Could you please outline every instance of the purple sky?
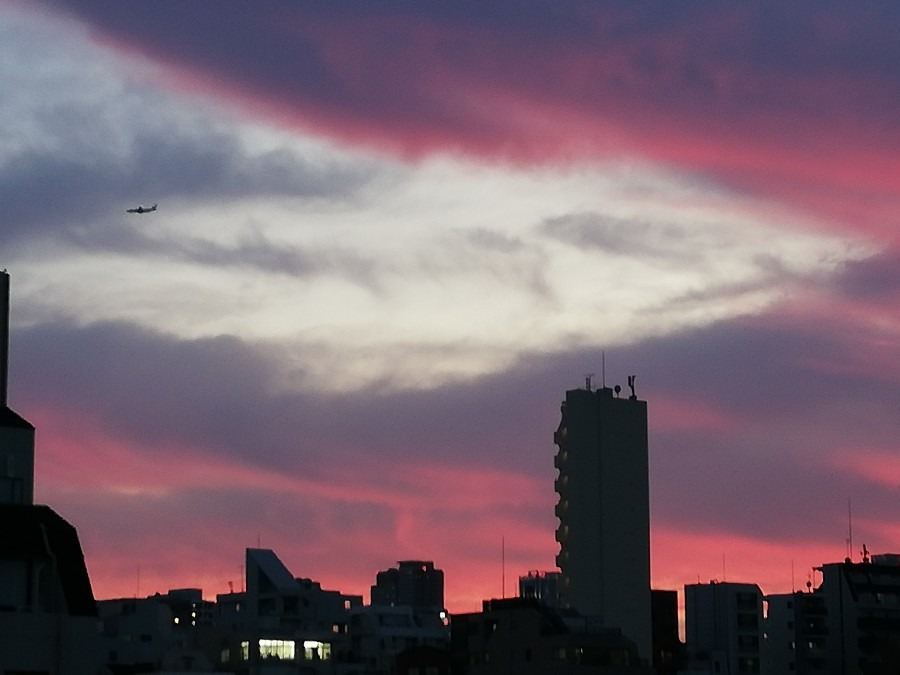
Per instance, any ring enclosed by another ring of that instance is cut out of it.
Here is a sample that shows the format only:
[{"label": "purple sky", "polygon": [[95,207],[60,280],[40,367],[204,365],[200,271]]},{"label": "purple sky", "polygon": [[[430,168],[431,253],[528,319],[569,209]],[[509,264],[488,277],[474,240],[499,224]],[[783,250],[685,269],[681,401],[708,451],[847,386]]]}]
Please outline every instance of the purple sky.
[{"label": "purple sky", "polygon": [[[376,572],[401,559],[429,558],[446,571],[448,607],[462,612],[501,592],[501,539],[505,540],[507,577],[554,565],[553,433],[561,400],[606,358],[609,385],[633,375],[650,411],[653,581],[664,589],[711,578],[756,582],[768,593],[803,586],[812,566],[842,559],[848,552],[848,500],[852,501],[854,550],[900,551],[900,238],[900,10],[895,3],[778,2],[716,6],[700,3],[295,3],[0,0],[0,265],[12,274],[11,406],[37,426],[36,496],[78,527],[98,598],[201,585],[209,598],[238,584],[245,546],[272,547],[294,573],[366,597]],[[159,211],[136,217],[124,209],[157,202]]]}]

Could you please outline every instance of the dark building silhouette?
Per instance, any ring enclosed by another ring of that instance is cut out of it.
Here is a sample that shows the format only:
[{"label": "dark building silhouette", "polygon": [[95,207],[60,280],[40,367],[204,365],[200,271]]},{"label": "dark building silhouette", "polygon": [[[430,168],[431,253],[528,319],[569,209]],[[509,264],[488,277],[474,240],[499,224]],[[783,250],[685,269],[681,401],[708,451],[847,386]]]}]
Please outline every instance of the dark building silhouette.
[{"label": "dark building silhouette", "polygon": [[563,607],[559,591],[561,574],[557,572],[530,571],[527,575],[519,577],[519,597],[534,599],[548,607],[557,608]]},{"label": "dark building silhouette", "polygon": [[411,647],[397,655],[394,670],[395,675],[451,675],[451,654],[448,648],[444,648],[429,646]]},{"label": "dark building silhouette", "polygon": [[652,589],[651,595],[652,636],[653,652],[652,663],[657,675],[675,675],[683,666],[683,645],[679,638],[678,603],[677,590],[658,590]]},{"label": "dark building silhouette", "polygon": [[34,468],[34,445],[35,429],[29,422],[8,407],[9,320],[10,310],[10,277],[3,270],[0,274],[0,504],[33,504]]},{"label": "dark building silhouette", "polygon": [[397,567],[376,573],[376,584],[371,587],[370,596],[372,605],[408,605],[417,610],[430,610],[439,612],[444,609],[444,575],[442,570],[435,568],[433,561],[408,560],[399,562]]},{"label": "dark building silhouette", "polygon": [[581,614],[599,618],[603,625],[618,628],[636,643],[642,658],[650,662],[652,647],[650,571],[647,403],[637,399],[633,389],[633,378],[628,378],[633,392],[627,399],[619,396],[620,388],[584,389],[568,391],[561,408],[561,420],[554,437],[557,447],[555,465],[559,472],[555,487],[559,497],[556,509],[559,525],[555,535],[561,547],[556,561],[563,575],[560,593],[565,606],[577,609]]},{"label": "dark building silhouette", "polygon": [[218,595],[215,631],[221,638],[215,656],[218,663],[235,673],[246,675],[253,673],[280,672],[275,666],[289,662],[302,672],[326,673],[332,671],[334,661],[345,658],[349,649],[348,624],[350,609],[361,605],[363,598],[322,589],[320,583],[304,578],[295,578],[271,549],[246,549],[245,568],[246,588],[244,592]]},{"label": "dark building silhouette", "polygon": [[691,584],[685,586],[685,628],[687,657],[691,666],[697,671],[702,667],[712,668],[709,672],[756,674],[763,672],[764,665],[762,655],[764,632],[762,593],[756,584],[725,582],[712,582],[708,584]]},{"label": "dark building silhouette", "polygon": [[575,612],[554,610],[531,598],[484,600],[482,613],[453,615],[451,627],[451,648],[454,674],[462,675],[650,675],[653,671],[641,661],[635,643],[621,634],[620,630],[603,627],[596,621],[579,615]]},{"label": "dark building silhouette", "polygon": [[865,556],[863,563],[849,560],[821,565],[822,583],[810,592],[769,596],[766,626],[768,635],[767,655],[771,673],[786,670],[804,675],[826,673],[845,673],[849,675],[894,675],[900,671],[900,556],[893,554]]},{"label": "dark building silhouette", "polygon": [[49,675],[83,675],[97,673],[101,662],[97,610],[76,529],[48,506],[33,505],[34,466],[34,427],[8,407],[9,277],[4,270],[0,275],[0,432],[0,673],[39,673]]},{"label": "dark building silhouette", "polygon": [[828,664],[827,655],[828,632],[826,603],[823,593],[799,592],[788,594],[777,594],[766,596],[767,611],[765,620],[766,636],[765,658],[768,673],[790,672],[799,675],[829,675],[832,671]]}]

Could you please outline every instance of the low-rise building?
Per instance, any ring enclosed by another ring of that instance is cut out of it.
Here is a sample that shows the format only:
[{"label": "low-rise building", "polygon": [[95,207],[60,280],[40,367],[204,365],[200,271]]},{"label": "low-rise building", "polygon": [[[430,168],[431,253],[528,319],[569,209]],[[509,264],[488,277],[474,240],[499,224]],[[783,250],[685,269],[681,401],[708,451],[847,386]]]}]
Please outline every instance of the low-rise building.
[{"label": "low-rise building", "polygon": [[335,662],[346,660],[349,654],[348,620],[350,610],[363,604],[361,596],[348,596],[336,591],[322,590],[320,583],[304,578],[295,578],[273,551],[266,549],[246,549],[246,592],[217,595],[218,608],[213,633],[218,639],[218,645],[210,644],[210,637],[206,639],[207,649],[217,649],[219,664],[239,674],[320,673],[335,673]]},{"label": "low-rise building", "polygon": [[596,675],[651,675],[652,669],[641,662],[636,644],[622,635],[621,630],[603,627],[569,609],[564,613],[550,608],[533,599],[514,598],[484,601],[482,613],[453,615],[451,622],[451,649],[455,673],[470,675]]},{"label": "low-rise building", "polygon": [[760,588],[755,584],[724,582],[713,582],[706,584],[691,584],[685,586],[685,632],[688,669],[692,672],[747,674],[764,673],[764,661],[762,657],[763,634],[763,597]]}]

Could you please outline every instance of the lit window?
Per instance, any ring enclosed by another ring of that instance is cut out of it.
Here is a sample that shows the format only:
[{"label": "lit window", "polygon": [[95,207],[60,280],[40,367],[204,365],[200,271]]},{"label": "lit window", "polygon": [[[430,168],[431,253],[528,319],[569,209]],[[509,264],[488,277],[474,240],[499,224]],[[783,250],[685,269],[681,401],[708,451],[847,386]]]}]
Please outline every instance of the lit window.
[{"label": "lit window", "polygon": [[247,661],[249,660],[249,641],[241,641],[241,656],[242,660]]},{"label": "lit window", "polygon": [[289,640],[259,639],[259,646],[260,658],[265,659],[270,658],[282,660],[293,660],[295,657],[295,641]]},{"label": "lit window", "polygon": [[303,642],[304,650],[304,656],[306,660],[312,660],[316,659],[321,660],[327,660],[331,658],[331,644],[313,640],[309,640]]}]

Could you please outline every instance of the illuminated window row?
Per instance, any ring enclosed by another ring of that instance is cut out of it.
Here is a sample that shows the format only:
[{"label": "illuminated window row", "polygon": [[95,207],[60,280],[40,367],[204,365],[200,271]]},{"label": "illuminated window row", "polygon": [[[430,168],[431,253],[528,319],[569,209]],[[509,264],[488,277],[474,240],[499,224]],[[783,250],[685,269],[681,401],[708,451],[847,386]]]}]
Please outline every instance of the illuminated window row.
[{"label": "illuminated window row", "polygon": [[[264,659],[296,660],[296,643],[292,640],[260,639],[258,643],[259,651],[259,658]],[[303,659],[308,660],[327,660],[331,658],[331,644],[313,640],[303,641]],[[250,646],[248,641],[241,641],[241,659],[247,662],[250,658]]]}]

